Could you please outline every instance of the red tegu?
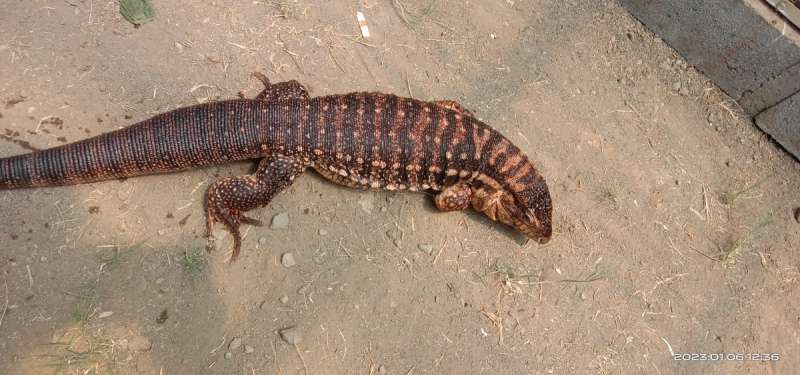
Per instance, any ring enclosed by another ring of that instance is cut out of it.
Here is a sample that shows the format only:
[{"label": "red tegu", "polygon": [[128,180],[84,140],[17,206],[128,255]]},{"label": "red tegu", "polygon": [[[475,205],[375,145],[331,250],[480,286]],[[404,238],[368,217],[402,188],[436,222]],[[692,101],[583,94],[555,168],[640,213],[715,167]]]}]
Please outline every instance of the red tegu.
[{"label": "red tegu", "polygon": [[492,219],[508,225],[540,243],[546,243],[551,235],[552,203],[545,180],[524,153],[509,140],[453,101],[428,102],[380,93],[354,93],[310,98],[304,87],[295,81],[272,84],[262,77],[266,87],[256,98],[220,101],[176,109],[122,129],[51,149],[0,159],[0,189],[28,188],[78,184],[179,170],[246,159],[260,160],[257,169],[250,175],[223,178],[210,185],[205,200],[209,238],[213,222],[222,223],[232,233],[234,241],[232,259],[238,256],[241,246],[240,223],[259,224],[257,220],[244,216],[245,212],[268,204],[275,195],[286,188],[309,167],[331,181],[353,188],[422,191],[434,194],[435,205],[442,211],[458,211],[471,207]]}]

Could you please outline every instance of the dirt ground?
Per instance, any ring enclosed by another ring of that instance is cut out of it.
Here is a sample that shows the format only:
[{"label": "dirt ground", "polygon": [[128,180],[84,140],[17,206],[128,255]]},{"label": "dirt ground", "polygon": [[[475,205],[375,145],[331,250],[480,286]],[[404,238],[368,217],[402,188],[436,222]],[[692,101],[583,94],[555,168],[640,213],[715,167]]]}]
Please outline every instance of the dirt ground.
[{"label": "dirt ground", "polygon": [[[115,0],[6,1],[0,18],[0,156],[9,156],[74,141],[122,127],[165,111],[203,101],[257,94],[261,84],[249,75],[259,70],[275,81],[298,79],[315,95],[374,90],[428,99],[455,99],[510,138],[531,157],[548,180],[555,207],[555,234],[550,244],[540,246],[472,213],[438,213],[424,194],[363,192],[340,188],[309,172],[255,216],[269,223],[275,215],[288,215],[288,228],[248,227],[241,260],[231,265],[225,262],[232,239],[218,227],[217,249],[207,254],[202,200],[205,189],[216,177],[247,173],[253,163],[239,163],[189,172],[70,187],[0,192],[0,373],[7,374],[468,374],[790,374],[800,366],[800,225],[792,213],[800,204],[800,165],[737,113],[734,103],[612,1],[491,0],[251,1],[186,2],[155,0],[156,19],[136,29],[123,20]],[[671,353],[779,353],[780,361],[674,361]],[[361,38],[354,14],[364,12],[372,36]],[[287,268],[280,260],[288,252],[297,264]]]}]

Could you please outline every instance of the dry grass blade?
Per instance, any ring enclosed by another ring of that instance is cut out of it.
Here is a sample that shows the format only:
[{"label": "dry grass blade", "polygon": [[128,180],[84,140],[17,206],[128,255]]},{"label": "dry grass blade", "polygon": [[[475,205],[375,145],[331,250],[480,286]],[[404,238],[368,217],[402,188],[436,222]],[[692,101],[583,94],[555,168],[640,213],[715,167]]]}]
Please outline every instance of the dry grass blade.
[{"label": "dry grass blade", "polygon": [[0,311],[0,327],[2,327],[2,324],[5,317],[9,302],[8,294],[9,294],[8,290],[8,286],[7,279],[4,284],[5,290],[5,302],[3,308],[1,313]]},{"label": "dry grass blade", "polygon": [[727,265],[734,265],[738,256],[745,252],[745,249],[749,247],[754,242],[756,242],[757,237],[765,227],[769,226],[774,220],[773,216],[770,214],[760,221],[753,227],[745,233],[724,245],[717,245],[717,260]]},{"label": "dry grass blade", "polygon": [[94,316],[94,303],[96,295],[95,286],[93,283],[86,283],[81,288],[78,295],[78,300],[76,305],[71,313],[71,317],[77,322],[84,326]]},{"label": "dry grass blade", "polygon": [[587,276],[583,278],[579,279],[564,279],[560,282],[569,283],[590,283],[596,281],[602,280],[607,278],[607,275],[602,271],[595,269]]},{"label": "dry grass blade", "polygon": [[92,370],[97,371],[101,369],[107,369],[108,365],[114,360],[114,343],[108,340],[99,338],[81,331],[79,336],[69,338],[67,342],[53,342],[46,345],[56,348],[57,351],[50,354],[42,354],[36,356],[47,360],[45,366],[53,369],[55,373],[91,373]]},{"label": "dry grass blade", "polygon": [[737,191],[731,192],[722,192],[720,195],[720,200],[723,204],[727,205],[731,205],[738,199],[743,197],[747,194],[758,188],[761,185],[774,175],[770,175],[765,177],[751,185],[745,187]]},{"label": "dry grass blade", "polygon": [[484,278],[488,276],[501,276],[503,285],[507,286],[512,286],[517,285],[526,286],[561,283],[570,284],[584,284],[607,279],[608,273],[596,267],[585,277],[572,279],[550,280],[546,280],[542,279],[541,274],[536,274],[515,268],[516,267],[505,265],[500,263],[499,259],[496,259],[493,265],[486,271],[482,275],[478,274],[473,274],[485,285]]},{"label": "dry grass blade", "polygon": [[298,61],[297,59],[298,55],[298,54],[289,50],[286,44],[286,43],[280,34],[278,34],[277,37],[280,42],[279,45],[281,45],[283,51],[290,56],[291,59],[301,74],[305,75],[305,73],[302,67]]},{"label": "dry grass blade", "polygon": [[110,251],[104,251],[98,255],[98,260],[101,264],[103,270],[109,270],[119,266],[122,262],[126,260],[128,256],[142,248],[145,242],[144,240],[140,242],[129,246],[111,246]]},{"label": "dry grass blade", "polygon": [[483,277],[495,275],[499,275],[503,277],[504,282],[509,282],[523,284],[531,284],[535,283],[533,279],[537,276],[527,272],[521,271],[512,266],[504,265],[500,263],[498,258],[491,267],[484,273]]}]

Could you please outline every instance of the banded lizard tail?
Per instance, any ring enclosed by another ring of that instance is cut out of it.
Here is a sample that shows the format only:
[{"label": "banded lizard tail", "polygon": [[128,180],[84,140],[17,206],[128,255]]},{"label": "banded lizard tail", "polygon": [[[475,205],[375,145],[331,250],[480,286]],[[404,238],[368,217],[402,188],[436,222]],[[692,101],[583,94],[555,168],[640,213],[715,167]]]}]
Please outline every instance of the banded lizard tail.
[{"label": "banded lizard tail", "polygon": [[266,87],[255,99],[237,99],[200,104],[164,113],[122,129],[58,147],[0,159],[0,189],[28,188],[80,184],[150,174],[176,171],[237,160],[260,159],[256,171],[249,175],[221,178],[209,187],[205,200],[209,240],[213,223],[220,222],[232,233],[234,242],[231,260],[237,259],[241,248],[240,224],[260,224],[243,213],[266,205],[309,167],[334,183],[354,188],[421,191],[435,194],[434,204],[442,211],[458,211],[471,207],[492,219],[510,226],[543,244],[551,237],[552,203],[545,180],[524,153],[509,140],[453,101],[429,102],[386,94],[361,92],[310,98],[304,87],[294,80],[273,84],[259,75]]}]

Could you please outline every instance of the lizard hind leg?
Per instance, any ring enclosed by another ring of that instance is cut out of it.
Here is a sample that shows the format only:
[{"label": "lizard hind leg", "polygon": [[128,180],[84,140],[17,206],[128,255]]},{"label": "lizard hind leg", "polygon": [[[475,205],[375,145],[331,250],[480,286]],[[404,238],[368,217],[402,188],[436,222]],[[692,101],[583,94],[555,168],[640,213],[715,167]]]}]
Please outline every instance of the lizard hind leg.
[{"label": "lizard hind leg", "polygon": [[234,244],[230,260],[234,261],[240,253],[242,240],[239,227],[242,223],[254,225],[260,225],[259,221],[242,215],[245,212],[268,204],[274,196],[292,184],[295,178],[303,172],[306,166],[303,162],[293,158],[282,156],[272,156],[263,158],[254,174],[224,178],[215,182],[208,190],[206,196],[207,228],[209,239],[212,234],[212,227],[215,222],[222,223],[233,236]]},{"label": "lizard hind leg", "polygon": [[447,187],[435,196],[434,201],[438,209],[445,212],[452,211],[460,211],[469,207],[470,205],[473,192],[471,187],[465,183],[461,182]]},{"label": "lizard hind leg", "polygon": [[257,72],[252,73],[252,75],[262,82],[265,88],[255,97],[255,100],[270,102],[291,99],[300,99],[309,100],[310,98],[306,88],[296,80],[287,81],[275,83],[270,83],[269,79],[264,74]]}]

